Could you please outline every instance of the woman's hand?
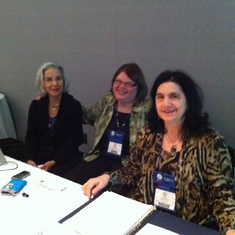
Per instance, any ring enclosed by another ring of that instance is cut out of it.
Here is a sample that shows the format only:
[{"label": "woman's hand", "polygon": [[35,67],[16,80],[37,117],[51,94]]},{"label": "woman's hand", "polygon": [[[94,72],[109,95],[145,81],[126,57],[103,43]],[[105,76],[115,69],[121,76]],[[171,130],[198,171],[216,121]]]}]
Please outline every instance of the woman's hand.
[{"label": "woman's hand", "polygon": [[32,166],[37,167],[37,164],[32,160],[28,160],[26,163]]},{"label": "woman's hand", "polygon": [[41,166],[41,170],[42,169],[46,171],[49,171],[51,167],[52,168],[56,163],[54,160],[49,160],[51,161],[48,161]]},{"label": "woman's hand", "polygon": [[82,187],[83,192],[89,199],[93,196],[94,196],[107,186],[109,182],[110,178],[111,177],[107,174],[104,174],[98,177],[89,179]]},{"label": "woman's hand", "polygon": [[233,229],[231,229],[227,231],[226,234],[227,235],[235,235],[235,230]]}]

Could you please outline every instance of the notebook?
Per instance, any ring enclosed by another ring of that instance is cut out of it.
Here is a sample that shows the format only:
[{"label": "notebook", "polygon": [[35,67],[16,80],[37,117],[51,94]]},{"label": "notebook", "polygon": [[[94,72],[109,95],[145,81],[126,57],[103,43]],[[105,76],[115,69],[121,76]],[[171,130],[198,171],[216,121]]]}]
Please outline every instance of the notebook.
[{"label": "notebook", "polygon": [[0,147],[0,165],[1,165],[7,162],[5,157]]},{"label": "notebook", "polygon": [[151,205],[144,204],[111,192],[106,191],[100,196],[89,204],[84,208],[70,218],[63,222],[62,224],[71,230],[81,235],[95,235],[99,234],[106,235],[130,235],[134,234],[148,217],[155,211],[155,207]]}]

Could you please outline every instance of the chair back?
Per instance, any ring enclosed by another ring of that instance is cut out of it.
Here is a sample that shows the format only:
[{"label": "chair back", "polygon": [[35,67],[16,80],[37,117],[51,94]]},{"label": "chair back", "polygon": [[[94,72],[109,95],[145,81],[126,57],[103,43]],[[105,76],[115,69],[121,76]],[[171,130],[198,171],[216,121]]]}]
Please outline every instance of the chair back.
[{"label": "chair back", "polygon": [[231,158],[233,170],[234,185],[234,193],[235,191],[235,149],[230,146],[228,146],[228,148]]}]

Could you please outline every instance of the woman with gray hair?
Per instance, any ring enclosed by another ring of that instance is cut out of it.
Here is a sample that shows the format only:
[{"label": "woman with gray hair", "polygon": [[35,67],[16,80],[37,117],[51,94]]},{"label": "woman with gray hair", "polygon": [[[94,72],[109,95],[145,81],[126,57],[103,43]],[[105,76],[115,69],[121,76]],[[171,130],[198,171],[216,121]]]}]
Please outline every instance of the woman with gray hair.
[{"label": "woman with gray hair", "polygon": [[69,83],[64,73],[64,69],[58,64],[54,62],[46,62],[41,65],[38,70],[36,76],[36,85],[40,99],[33,100],[30,106],[28,116],[28,122],[25,141],[27,150],[27,163],[31,165],[42,169],[63,177],[69,170],[81,161],[82,155],[79,151],[79,147],[83,142],[82,113],[82,108],[80,102],[75,99],[68,93]]}]

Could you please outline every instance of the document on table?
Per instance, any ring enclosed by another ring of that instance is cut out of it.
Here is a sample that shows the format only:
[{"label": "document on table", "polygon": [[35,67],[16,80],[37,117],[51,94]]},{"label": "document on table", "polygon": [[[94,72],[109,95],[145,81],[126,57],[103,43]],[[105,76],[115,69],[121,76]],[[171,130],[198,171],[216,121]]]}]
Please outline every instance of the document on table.
[{"label": "document on table", "polygon": [[151,205],[144,204],[112,192],[105,192],[73,216],[64,222],[63,221],[63,225],[71,229],[81,235],[95,235],[99,234],[106,235],[120,235],[122,234],[129,235],[139,227],[145,219],[155,211],[155,207]]},{"label": "document on table", "polygon": [[152,224],[150,224],[149,223],[145,225],[141,230],[136,233],[136,235],[146,235],[153,234],[170,235],[179,235],[179,234],[168,230]]}]

